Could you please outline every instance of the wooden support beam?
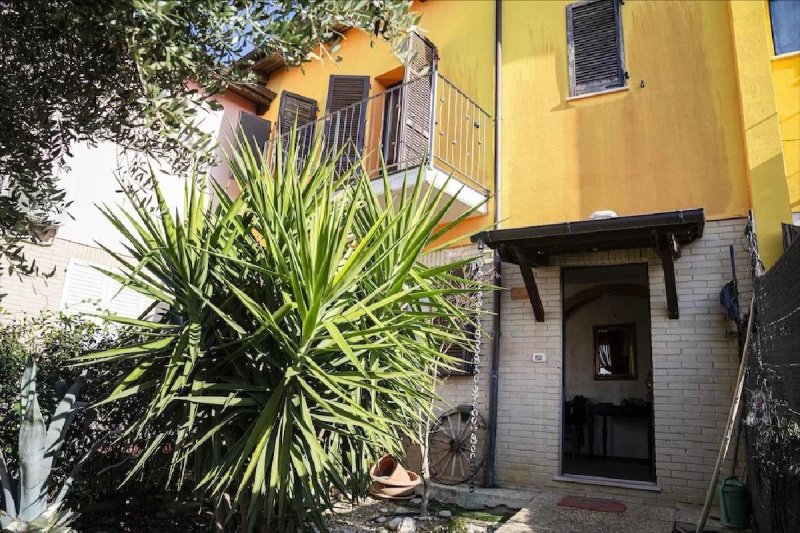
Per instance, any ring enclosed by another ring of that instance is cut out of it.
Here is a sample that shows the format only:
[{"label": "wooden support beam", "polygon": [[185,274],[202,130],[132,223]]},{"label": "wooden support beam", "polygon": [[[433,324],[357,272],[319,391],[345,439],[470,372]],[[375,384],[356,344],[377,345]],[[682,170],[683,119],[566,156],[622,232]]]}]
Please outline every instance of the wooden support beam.
[{"label": "wooden support beam", "polygon": [[670,319],[679,319],[679,308],[674,265],[674,259],[680,256],[679,246],[673,235],[664,235],[659,238],[659,253],[661,260],[664,274],[666,295],[668,311],[668,315]]},{"label": "wooden support beam", "polygon": [[535,279],[532,265],[523,263],[522,262],[519,266],[528,294],[535,318],[537,322],[544,322],[544,311],[543,306]]}]

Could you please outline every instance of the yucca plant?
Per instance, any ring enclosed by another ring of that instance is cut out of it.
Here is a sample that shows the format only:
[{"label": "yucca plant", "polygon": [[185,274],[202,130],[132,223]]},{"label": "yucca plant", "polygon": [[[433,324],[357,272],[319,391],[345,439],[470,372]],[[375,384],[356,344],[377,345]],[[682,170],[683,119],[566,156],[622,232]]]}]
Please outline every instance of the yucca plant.
[{"label": "yucca plant", "polygon": [[131,474],[166,453],[178,484],[190,473],[198,488],[221,500],[228,493],[244,510],[245,526],[292,532],[312,525],[324,531],[323,510],[330,506],[333,492],[355,497],[365,491],[370,463],[385,453],[402,454],[402,437],[417,440],[417,426],[425,420],[435,396],[433,367],[451,362],[438,348],[444,344],[471,342],[461,326],[475,315],[450,303],[448,296],[466,290],[487,290],[481,283],[460,281],[449,273],[468,260],[431,269],[422,264],[419,257],[466,215],[446,223],[443,217],[453,203],[418,180],[411,191],[379,201],[360,165],[340,174],[336,157],[322,157],[318,146],[302,156],[293,147],[267,166],[243,144],[229,162],[241,192],[234,200],[217,187],[213,208],[206,208],[204,190],[194,183],[188,188],[183,216],[171,212],[154,182],[155,215],[144,199],[131,192],[132,212],[104,212],[126,237],[131,259],[117,255],[125,273],[106,272],[133,289],[163,303],[168,310],[156,318],[133,320],[110,316],[136,335],[116,348],[87,356],[81,362],[129,360],[137,365],[106,401],[137,394],[146,396],[150,407],[130,432],[155,431],[156,435]]},{"label": "yucca plant", "polygon": [[49,494],[53,471],[64,443],[67,432],[78,411],[87,405],[77,399],[84,382],[79,379],[69,387],[61,381],[56,392],[58,403],[46,425],[39,403],[36,388],[36,366],[33,359],[28,359],[22,378],[20,396],[20,415],[18,476],[14,480],[7,468],[5,458],[0,447],[0,487],[2,494],[3,508],[0,512],[0,525],[2,531],[67,533],[73,530],[68,525],[75,517],[72,512],[62,509],[63,501],[86,458],[78,462],[52,498]]}]

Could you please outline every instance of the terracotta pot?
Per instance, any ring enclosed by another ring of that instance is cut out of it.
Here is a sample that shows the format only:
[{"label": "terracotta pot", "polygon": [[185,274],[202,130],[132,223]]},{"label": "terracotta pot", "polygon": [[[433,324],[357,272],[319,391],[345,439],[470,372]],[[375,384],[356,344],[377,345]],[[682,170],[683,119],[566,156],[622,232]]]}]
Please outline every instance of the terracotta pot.
[{"label": "terracotta pot", "polygon": [[416,486],[419,482],[412,481],[412,473],[417,479],[420,477],[405,469],[393,456],[384,456],[370,471],[372,480],[389,486],[402,487]]},{"label": "terracotta pot", "polygon": [[373,496],[378,498],[393,499],[409,499],[414,496],[415,490],[420,481],[419,477],[415,473],[416,483],[410,486],[405,486],[399,487],[386,485],[378,481],[372,483],[369,488],[369,493]]},{"label": "terracotta pot", "polygon": [[373,480],[377,477],[383,478],[387,478],[392,475],[399,463],[395,457],[389,455],[385,455],[371,468],[370,473]]}]

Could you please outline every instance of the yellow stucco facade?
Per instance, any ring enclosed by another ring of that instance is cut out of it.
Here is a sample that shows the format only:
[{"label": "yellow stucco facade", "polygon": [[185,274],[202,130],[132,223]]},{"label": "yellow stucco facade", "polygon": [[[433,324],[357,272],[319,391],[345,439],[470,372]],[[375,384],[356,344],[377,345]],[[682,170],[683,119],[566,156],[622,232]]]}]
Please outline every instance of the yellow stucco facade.
[{"label": "yellow stucco facade", "polygon": [[[790,205],[800,212],[800,90],[799,86],[800,57],[773,59],[769,51],[770,32],[762,1],[629,1],[620,7],[625,67],[629,77],[625,88],[586,97],[570,98],[566,10],[569,0],[502,2],[502,153],[501,228],[507,228],[586,219],[593,211],[611,209],[621,216],[702,207],[710,221],[745,216],[754,209],[762,254],[768,266],[781,254],[780,223],[791,221]],[[421,32],[438,47],[439,71],[485,109],[493,110],[494,80],[495,1],[430,0],[413,5],[422,15]],[[301,69],[283,69],[271,75],[267,86],[279,94],[285,90],[315,99],[324,115],[330,74],[370,75],[372,95],[385,89],[384,80],[393,78],[401,65],[385,42],[370,44],[368,36],[349,30],[339,52],[341,62],[310,61]],[[467,232],[485,228],[492,220],[491,208],[486,216],[469,219],[459,231]],[[279,108],[277,101],[265,114],[274,124]]]}]

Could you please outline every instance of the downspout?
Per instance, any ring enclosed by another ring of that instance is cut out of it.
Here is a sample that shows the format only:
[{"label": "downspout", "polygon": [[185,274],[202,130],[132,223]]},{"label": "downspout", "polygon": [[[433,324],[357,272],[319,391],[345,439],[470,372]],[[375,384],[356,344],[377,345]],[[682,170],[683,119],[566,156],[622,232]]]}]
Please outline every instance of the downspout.
[{"label": "downspout", "polygon": [[[495,120],[494,141],[494,161],[493,208],[494,230],[500,229],[501,213],[502,171],[501,158],[501,126],[502,108],[501,104],[502,60],[502,0],[495,0],[495,56],[494,111]],[[500,362],[501,319],[501,291],[496,291],[493,300],[492,349],[490,379],[488,437],[485,485],[489,487],[495,487],[495,454],[496,450],[498,390],[499,386],[498,374]],[[502,289],[502,277],[501,273],[502,261],[496,249],[493,256],[494,275],[493,284]]]}]

